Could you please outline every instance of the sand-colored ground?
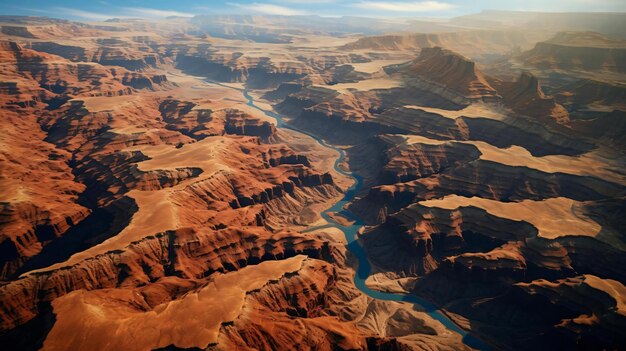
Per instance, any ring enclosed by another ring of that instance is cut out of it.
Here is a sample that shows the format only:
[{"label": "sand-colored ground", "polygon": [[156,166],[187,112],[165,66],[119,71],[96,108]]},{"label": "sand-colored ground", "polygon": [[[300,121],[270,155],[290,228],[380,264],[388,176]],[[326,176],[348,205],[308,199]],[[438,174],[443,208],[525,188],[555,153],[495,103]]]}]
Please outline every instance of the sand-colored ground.
[{"label": "sand-colored ground", "polygon": [[[307,257],[300,255],[289,259],[263,262],[257,265],[248,266],[237,271],[220,275],[198,291],[187,294],[183,298],[156,306],[153,310],[144,311],[136,307],[137,301],[143,300],[136,291],[125,289],[116,289],[88,292],[84,290],[79,290],[57,299],[53,303],[56,322],[45,341],[43,350],[83,350],[87,351],[104,350],[151,350],[172,345],[181,348],[206,348],[209,344],[218,342],[218,334],[222,324],[234,321],[242,313],[247,293],[261,288],[269,282],[278,280],[287,273],[297,272]],[[117,337],[122,332],[126,337]],[[81,334],[76,334],[75,330],[81,330]]]},{"label": "sand-colored ground", "polygon": [[507,148],[499,148],[487,143],[478,141],[467,142],[477,147],[481,153],[480,159],[487,160],[513,166],[522,166],[531,168],[550,173],[554,173],[559,172],[577,175],[592,176],[609,181],[623,184],[626,180],[626,176],[619,164],[614,164],[615,160],[605,158],[596,151],[589,152],[579,156],[553,155],[538,157],[532,155],[529,151],[522,147],[514,145]]},{"label": "sand-colored ground", "polygon": [[21,185],[16,185],[14,180],[4,177],[0,177],[0,201],[10,203],[24,202],[29,201],[33,199],[35,194],[33,192],[29,187]]},{"label": "sand-colored ground", "polygon": [[171,145],[159,145],[155,146],[145,145],[127,149],[131,150],[138,150],[147,155],[151,159],[138,163],[138,167],[144,171],[163,169],[171,170],[180,167],[197,167],[202,169],[203,173],[198,177],[185,180],[175,186],[156,190],[149,190],[145,191],[134,189],[126,194],[137,202],[138,210],[133,216],[129,225],[117,235],[97,245],[73,255],[67,261],[44,268],[43,270],[50,270],[74,264],[82,260],[113,250],[123,248],[132,242],[154,234],[179,228],[180,224],[178,213],[180,207],[170,198],[173,194],[185,188],[191,183],[204,180],[213,176],[219,172],[228,172],[229,168],[223,160],[230,156],[231,149],[235,147],[232,139],[216,137],[210,137],[179,149]]},{"label": "sand-colored ground", "polygon": [[[220,86],[216,84],[211,84],[201,77],[197,77],[185,74],[178,70],[174,70],[167,73],[168,80],[178,85],[178,88],[170,89],[158,95],[167,96],[178,96],[183,97],[187,101],[192,101],[197,100],[202,101],[206,101],[207,105],[203,108],[208,108],[208,106],[221,106],[222,109],[232,107],[237,104],[244,104],[246,102],[241,93],[229,88]],[[235,87],[240,88],[236,84]]]},{"label": "sand-colored ground", "polygon": [[[204,78],[187,75],[178,70],[167,71],[168,80],[177,86],[165,90],[113,97],[82,97],[72,101],[83,101],[85,108],[91,112],[109,112],[117,114],[110,123],[111,131],[120,134],[127,134],[139,132],[146,132],[149,128],[131,123],[118,117],[131,110],[138,110],[142,109],[143,113],[151,113],[155,120],[161,116],[157,110],[145,111],[145,102],[152,99],[183,98],[196,104],[195,109],[209,109],[214,111],[231,108],[240,110],[255,118],[275,124],[276,120],[266,115],[262,112],[246,104],[246,100],[240,92],[220,85],[208,82]],[[224,84],[237,89],[243,89],[243,85],[239,83]],[[271,106],[266,104],[261,107],[271,110]]]},{"label": "sand-colored ground", "polygon": [[373,290],[392,293],[401,293],[405,294],[410,292],[417,278],[411,277],[401,277],[392,272],[372,272],[366,280],[366,286]]},{"label": "sand-colored ground", "polygon": [[299,132],[287,129],[279,129],[277,134],[281,141],[282,142],[289,145],[294,151],[307,154],[310,162],[316,169],[329,170],[336,185],[343,189],[349,188],[353,183],[353,179],[339,173],[334,170],[334,165],[335,161],[339,155],[337,151],[322,146],[312,138]]},{"label": "sand-colored ground", "polygon": [[407,59],[397,59],[393,60],[373,60],[369,62],[361,63],[351,63],[351,64],[357,72],[370,73],[375,73],[380,71],[386,66],[403,63],[407,61]]},{"label": "sand-colored ground", "polygon": [[261,90],[263,91],[251,91],[247,92],[254,98],[254,104],[267,111],[273,111],[273,107],[272,107],[271,103],[266,100],[265,101],[262,97],[266,91]]},{"label": "sand-colored ground", "polygon": [[364,80],[354,83],[341,83],[333,85],[313,85],[316,86],[331,89],[343,94],[348,93],[352,90],[361,91],[366,91],[378,89],[390,89],[402,86],[402,81],[386,77],[384,78],[380,78],[368,79]]},{"label": "sand-colored ground", "polygon": [[609,295],[616,301],[616,307],[617,313],[622,316],[626,316],[626,287],[619,282],[615,280],[609,279],[603,279],[593,275],[586,274],[584,275],[585,283],[596,289],[606,292]]},{"label": "sand-colored ground", "polygon": [[456,119],[460,117],[477,118],[486,118],[498,120],[503,120],[509,112],[505,107],[499,105],[476,102],[478,103],[473,103],[461,110],[447,110],[436,108],[425,107],[423,106],[409,105],[403,106],[406,108],[410,108],[425,111],[423,112],[433,113],[451,119]]},{"label": "sand-colored ground", "polygon": [[354,224],[354,220],[351,219],[347,217],[338,212],[331,212],[327,214],[332,218],[332,219],[338,223],[343,226],[349,226],[353,224]]},{"label": "sand-colored ground", "polygon": [[[203,173],[197,177],[185,180],[175,186],[157,190],[145,191],[134,189],[126,194],[137,202],[138,209],[129,225],[117,235],[87,250],[75,254],[66,261],[41,269],[47,271],[74,264],[84,259],[113,250],[122,248],[132,242],[160,232],[179,228],[181,224],[179,218],[180,205],[172,202],[172,195],[190,185],[221,174],[238,173],[240,169],[231,169],[227,160],[232,160],[234,151],[238,146],[234,139],[218,137],[209,137],[178,149],[173,145],[143,145],[128,148],[124,151],[140,151],[150,159],[137,164],[141,171],[164,170],[191,167],[203,169]],[[246,101],[240,91],[208,82],[198,77],[189,76],[177,70],[168,75],[178,86],[165,91],[148,92],[144,94],[110,98],[110,102],[103,98],[84,98],[86,108],[120,114],[131,108],[140,109],[144,100],[181,96],[198,104],[195,109],[203,108],[214,109],[235,108],[272,123],[277,122],[257,109],[246,105]],[[294,151],[305,153],[317,169],[331,170],[335,159],[338,155],[336,151],[322,147],[311,138],[295,131],[280,130],[280,138],[289,144]],[[114,118],[111,124],[112,132],[122,134],[142,132],[150,132],[150,126],[133,125],[124,120]],[[331,171],[335,183],[345,189],[351,185],[351,181],[337,172]],[[325,204],[310,205],[312,210],[321,211],[329,206]],[[326,223],[321,219],[313,225],[322,225]],[[157,117],[159,112],[155,110],[149,110]],[[233,84],[233,88],[240,88],[239,84]],[[262,105],[269,109],[270,105]]]},{"label": "sand-colored ground", "polygon": [[608,37],[596,32],[569,31],[571,32],[561,32],[544,42],[568,47],[595,48],[621,49],[626,48],[626,40],[619,38]]},{"label": "sand-colored ground", "polygon": [[85,108],[91,112],[97,112],[119,110],[126,108],[127,106],[142,98],[138,95],[122,95],[120,96],[110,97],[106,96],[98,97],[83,97],[76,99],[69,100],[70,102],[79,101],[83,101]]},{"label": "sand-colored ground", "polygon": [[140,151],[151,159],[138,163],[139,168],[144,171],[163,169],[174,169],[184,167],[197,167],[201,168],[207,173],[213,173],[217,171],[229,171],[228,165],[220,161],[220,157],[226,156],[230,147],[233,147],[231,139],[216,137],[208,137],[195,143],[189,144],[182,148],[177,148],[171,145],[144,146],[128,148],[128,151],[136,150]]},{"label": "sand-colored ground", "polygon": [[324,240],[328,240],[334,242],[342,243],[346,244],[347,242],[344,232],[338,228],[334,227],[327,227],[307,232],[305,233],[308,235],[313,235],[321,237]]},{"label": "sand-colored ground", "polygon": [[321,48],[333,48],[345,45],[355,40],[356,37],[347,36],[343,37],[318,35],[313,36],[294,36],[293,44],[288,45],[288,47],[292,47],[295,49],[308,49],[315,50]]},{"label": "sand-colored ground", "polygon": [[[251,116],[260,120],[276,124],[276,120],[255,108],[247,105],[247,101],[243,96],[241,92],[231,88],[242,90],[244,87],[242,83],[220,83],[218,84],[209,82],[200,77],[195,77],[187,75],[179,71],[176,77],[179,88],[176,90],[187,100],[195,100],[187,98],[198,96],[194,102],[198,104],[193,109],[209,109],[214,111],[231,108],[239,110]],[[256,104],[264,109],[272,111],[272,107],[268,104]]]},{"label": "sand-colored ground", "polygon": [[542,201],[524,200],[520,202],[506,202],[476,197],[471,198],[455,195],[449,195],[443,198],[428,200],[419,202],[420,205],[453,210],[462,207],[476,207],[481,208],[493,215],[518,221],[526,221],[537,228],[539,236],[550,239],[571,235],[595,237],[601,230],[600,225],[582,213],[582,203],[577,201],[562,197],[546,199]]},{"label": "sand-colored ground", "polygon": [[405,302],[387,301],[372,299],[367,302],[367,309],[364,315],[356,322],[360,329],[368,330],[380,336],[397,339],[401,344],[410,345],[408,349],[417,350],[421,349],[428,350],[469,350],[469,348],[461,342],[461,335],[446,329],[440,321],[421,311],[413,304]]},{"label": "sand-colored ground", "polygon": [[522,147],[514,145],[507,148],[499,148],[488,143],[480,141],[454,141],[438,140],[416,135],[403,136],[407,145],[414,144],[423,144],[438,145],[446,143],[462,143],[474,145],[481,152],[480,159],[491,161],[511,166],[527,167],[549,173],[564,173],[583,176],[592,176],[601,179],[618,183],[622,183],[626,182],[626,175],[623,171],[623,165],[616,159],[605,156],[602,150],[595,150],[579,156],[555,155],[542,156],[540,157],[534,156],[526,149]]},{"label": "sand-colored ground", "polygon": [[394,135],[397,137],[401,137],[405,139],[405,141],[406,145],[417,144],[439,145],[447,143],[452,143],[457,141],[445,140],[441,140],[433,139],[426,137],[418,135]]}]

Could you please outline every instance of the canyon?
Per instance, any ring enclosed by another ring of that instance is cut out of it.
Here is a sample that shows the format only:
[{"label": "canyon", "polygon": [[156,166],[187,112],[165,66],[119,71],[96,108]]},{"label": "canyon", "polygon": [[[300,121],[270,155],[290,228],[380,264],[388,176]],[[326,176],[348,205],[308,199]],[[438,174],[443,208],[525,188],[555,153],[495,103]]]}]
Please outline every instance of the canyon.
[{"label": "canyon", "polygon": [[626,212],[626,119],[624,61],[626,42],[624,14],[596,14],[582,21],[576,14],[503,13],[499,22],[488,12],[429,23],[356,18],[346,22],[327,17],[206,15],[155,20],[122,18],[98,22],[81,22],[40,17],[0,16],[0,124],[0,343],[9,350],[477,350],[622,349],[626,343],[626,241],[624,235]]}]

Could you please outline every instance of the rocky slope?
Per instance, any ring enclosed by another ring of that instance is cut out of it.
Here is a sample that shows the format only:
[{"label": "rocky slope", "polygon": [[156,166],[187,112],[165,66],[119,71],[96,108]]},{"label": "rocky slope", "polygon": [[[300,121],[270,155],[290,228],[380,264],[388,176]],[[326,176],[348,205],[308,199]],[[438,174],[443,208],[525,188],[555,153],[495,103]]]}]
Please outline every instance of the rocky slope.
[{"label": "rocky slope", "polygon": [[538,79],[528,72],[523,72],[516,82],[500,82],[494,83],[504,98],[504,102],[515,111],[522,114],[534,116],[541,118],[550,118],[554,120],[558,123],[565,124],[569,122],[569,113],[563,106],[557,103],[553,97],[546,96],[541,89]]},{"label": "rocky slope", "polygon": [[490,55],[504,55],[516,52],[520,50],[530,50],[536,42],[547,39],[546,34],[542,32],[506,30],[502,31],[485,30],[465,31],[456,32],[428,33],[370,36],[361,38],[351,43],[346,44],[343,48],[349,50],[370,50],[381,51],[404,50],[418,50],[423,48],[442,47],[458,52],[465,56],[477,59],[486,58]]},{"label": "rocky slope", "polygon": [[626,53],[626,42],[622,40],[612,40],[598,33],[590,32],[562,32],[557,34],[552,38],[546,41],[538,43],[533,49],[521,54],[519,58],[526,65],[541,68],[586,71],[607,71],[623,73],[626,69],[624,65],[624,60]]},{"label": "rocky slope", "polygon": [[[10,38],[34,39],[19,43],[7,40],[0,44],[3,70],[0,86],[3,118],[2,187],[0,316],[0,339],[8,350],[63,349],[156,349],[187,348],[291,349],[309,344],[310,349],[415,349],[424,339],[443,348],[466,349],[461,339],[423,311],[414,310],[412,304],[375,301],[361,293],[352,282],[352,271],[342,239],[332,230],[303,234],[298,231],[321,220],[318,213],[350,185],[347,179],[332,169],[333,153],[306,136],[276,128],[275,122],[247,105],[242,93],[188,76],[168,65],[172,57],[165,52],[155,60],[146,59],[166,46],[158,41],[147,51],[144,38],[115,39],[102,32],[142,31],[142,21],[95,27],[72,26],[69,22],[47,23],[51,30],[43,34],[38,23],[29,27],[34,37],[8,29]],[[351,69],[344,69],[323,78],[350,77]],[[118,330],[142,334],[140,338],[119,337]],[[201,310],[203,317],[190,324],[189,314]],[[307,65],[330,65],[311,60]],[[331,66],[346,61],[339,57]],[[53,44],[62,37],[64,44]]]},{"label": "rocky slope", "polygon": [[[366,229],[360,237],[375,268],[375,279],[370,282],[372,288],[387,289],[395,279],[402,286],[403,279],[420,277],[411,289],[415,293],[440,303],[474,330],[478,330],[498,348],[516,349],[528,344],[547,350],[553,342],[592,348],[619,344],[622,337],[619,326],[588,316],[611,315],[619,320],[612,308],[623,298],[622,291],[625,277],[612,268],[622,264],[626,247],[619,230],[625,188],[623,184],[598,183],[598,178],[573,176],[563,173],[545,173],[531,167],[541,167],[525,161],[527,166],[510,166],[507,157],[494,162],[493,152],[480,144],[445,142],[419,137],[408,143],[406,137],[385,136],[379,150],[378,172],[371,176],[369,192],[350,206],[351,210],[375,225]],[[526,290],[526,284],[544,284],[552,288],[564,281],[578,281],[580,274],[592,274],[601,292],[589,292],[595,296],[613,293],[613,300],[602,307],[588,300],[563,293],[552,294],[546,290]],[[524,308],[539,302],[546,301],[540,312]],[[555,296],[575,298],[577,302],[555,302]],[[591,252],[603,251],[601,263],[595,261]],[[363,160],[360,151],[357,147],[354,159]],[[501,311],[507,311],[507,317],[495,318]],[[604,208],[600,216],[595,208]],[[549,162],[556,168],[556,158]]]},{"label": "rocky slope", "polygon": [[[294,117],[292,123],[346,146],[350,168],[361,176],[364,186],[348,209],[369,225],[358,235],[372,265],[373,275],[366,281],[371,288],[384,291],[408,291],[443,305],[457,322],[481,333],[496,349],[518,349],[527,344],[539,349],[551,349],[553,342],[595,349],[618,346],[623,337],[617,324],[588,316],[607,315],[610,320],[619,320],[612,307],[620,303],[625,276],[611,268],[622,264],[626,247],[619,229],[626,183],[620,170],[624,163],[618,135],[622,129],[620,103],[612,99],[615,82],[589,96],[584,93],[584,82],[558,87],[567,78],[542,75],[541,80],[524,70],[515,81],[487,76],[471,61],[447,50],[425,46],[417,60],[384,66],[383,74],[402,83],[391,87],[365,80],[344,90],[331,85],[300,88],[278,99],[277,109]],[[591,295],[612,295],[602,307],[584,298],[557,302],[555,296],[570,295],[562,290],[553,294],[551,288],[577,285],[586,279],[598,282]],[[598,109],[598,115],[584,120],[570,117],[570,111],[587,107]],[[604,251],[602,262],[594,263],[592,252]],[[542,312],[529,308],[536,301],[544,301]],[[363,45],[378,45],[378,38],[360,40]],[[544,83],[557,94],[547,95],[541,87]],[[502,309],[507,317],[490,319]],[[592,104],[604,104],[602,112]],[[536,289],[535,283],[550,289]]]},{"label": "rocky slope", "polygon": [[497,92],[490,85],[480,71],[476,69],[475,63],[453,52],[438,47],[422,49],[420,55],[417,59],[401,65],[386,68],[386,72],[392,74],[398,74],[407,79],[419,78],[423,81],[416,84],[426,84],[430,89],[426,88],[422,90],[440,90],[439,94],[444,95],[449,92],[452,94],[458,94],[462,98],[473,100],[479,99],[486,100],[499,98]]},{"label": "rocky slope", "polygon": [[[3,77],[5,88],[2,92],[4,118],[2,122],[7,132],[4,136],[3,161],[3,204],[2,245],[5,255],[2,264],[2,276],[7,277],[17,270],[25,261],[41,252],[42,247],[50,243],[86,218],[92,212],[79,202],[79,195],[85,191],[85,186],[75,181],[72,168],[67,166],[73,158],[71,150],[58,148],[46,132],[42,131],[41,116],[76,96],[117,96],[133,94],[135,90],[126,86],[120,69],[108,69],[98,65],[72,63],[53,56],[26,49],[12,41],[1,41],[0,45],[4,68]],[[47,178],[51,180],[51,184],[40,181]],[[22,157],[26,154],[32,155],[26,160]],[[33,169],[33,163],[40,165]]]}]

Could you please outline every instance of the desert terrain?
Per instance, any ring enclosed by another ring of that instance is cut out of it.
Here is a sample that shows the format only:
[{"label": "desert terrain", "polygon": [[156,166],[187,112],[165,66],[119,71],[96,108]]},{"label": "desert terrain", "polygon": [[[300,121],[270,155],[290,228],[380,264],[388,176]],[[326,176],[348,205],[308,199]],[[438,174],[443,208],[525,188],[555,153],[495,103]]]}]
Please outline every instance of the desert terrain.
[{"label": "desert terrain", "polygon": [[0,205],[0,345],[7,350],[616,350],[626,345],[626,15],[618,13],[592,15],[508,12],[484,12],[430,23],[330,17],[204,15],[155,19],[120,18],[103,21],[73,21],[46,17],[0,16]]}]

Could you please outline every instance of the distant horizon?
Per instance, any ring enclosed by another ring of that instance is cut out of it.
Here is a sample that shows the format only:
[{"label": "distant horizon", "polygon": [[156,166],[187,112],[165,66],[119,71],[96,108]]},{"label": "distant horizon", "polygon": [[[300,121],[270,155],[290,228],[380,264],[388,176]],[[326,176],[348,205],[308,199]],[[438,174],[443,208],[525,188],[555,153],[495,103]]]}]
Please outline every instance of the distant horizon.
[{"label": "distant horizon", "polygon": [[330,15],[308,14],[286,15],[255,13],[248,13],[244,14],[238,13],[198,13],[191,16],[178,16],[174,15],[161,17],[150,17],[130,16],[112,17],[100,20],[89,20],[58,16],[59,15],[31,15],[14,13],[4,14],[0,14],[0,17],[20,17],[43,18],[66,20],[80,22],[95,22],[117,20],[152,20],[182,18],[193,18],[197,16],[246,16],[269,17],[308,17],[331,18],[351,18],[374,19],[418,20],[447,20],[459,17],[475,15],[486,12],[518,13],[539,14],[583,14],[587,13],[598,14],[605,14],[626,15],[626,11],[620,12],[592,11],[533,11],[511,10],[487,9],[480,10],[482,11],[447,17],[425,16],[378,16],[356,15]]},{"label": "distant horizon", "polygon": [[261,0],[257,1],[245,0],[223,1],[199,1],[181,0],[176,2],[135,0],[113,0],[84,2],[69,0],[54,1],[32,0],[24,0],[17,4],[13,2],[0,4],[0,14],[8,16],[21,16],[46,17],[82,21],[103,21],[116,18],[123,19],[156,19],[174,17],[193,17],[199,15],[234,15],[317,16],[325,18],[359,17],[364,18],[423,19],[446,19],[489,11],[498,11],[528,13],[610,13],[621,14],[626,13],[626,2],[618,0],[603,0],[590,2],[586,0],[554,1],[547,3],[535,0],[522,1],[518,0],[504,2],[492,0],[482,1],[478,4],[461,0],[439,1],[367,1],[351,0],[347,1],[331,0]]}]

